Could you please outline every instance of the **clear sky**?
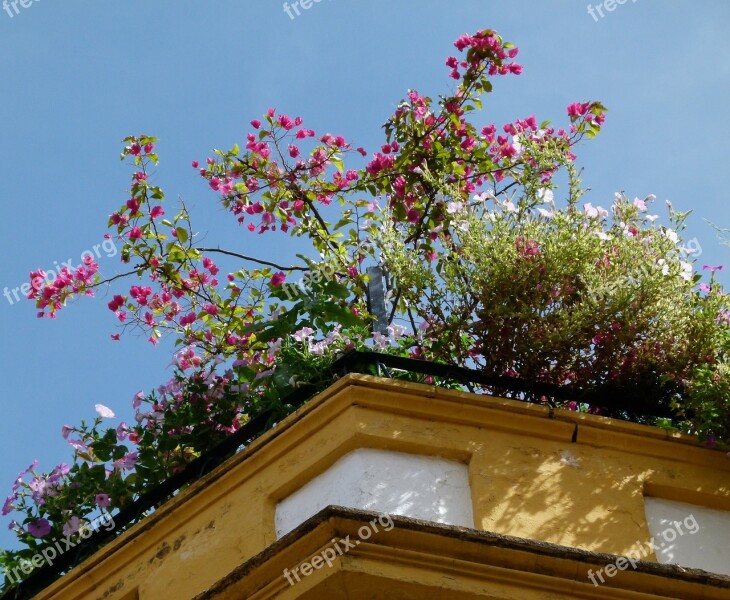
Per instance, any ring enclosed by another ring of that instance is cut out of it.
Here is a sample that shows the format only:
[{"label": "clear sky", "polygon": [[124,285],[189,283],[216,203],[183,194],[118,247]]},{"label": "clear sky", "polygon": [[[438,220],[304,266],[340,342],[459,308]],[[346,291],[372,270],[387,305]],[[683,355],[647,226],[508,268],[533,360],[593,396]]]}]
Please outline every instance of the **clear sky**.
[{"label": "clear sky", "polygon": [[[222,0],[194,3],[183,0],[63,0],[23,0],[28,6],[0,11],[0,248],[0,287],[10,290],[28,281],[28,271],[71,260],[77,266],[80,254],[101,243],[108,215],[125,201],[130,169],[118,161],[121,138],[138,132],[158,136],[161,162],[155,178],[166,190],[170,204],[183,197],[192,210],[195,228],[207,237],[205,242],[285,262],[292,247],[271,236],[251,236],[224,214],[215,197],[190,167],[191,159],[204,159],[212,148],[227,148],[244,139],[249,122],[271,107],[304,117],[306,127],[342,135],[372,151],[382,142],[381,125],[410,87],[434,97],[453,88],[444,60],[458,35],[489,26],[520,47],[523,76],[499,79],[480,119],[500,124],[532,115],[564,125],[568,102],[598,98],[610,109],[603,134],[578,149],[585,182],[592,190],[584,200],[607,206],[620,189],[632,197],[655,193],[660,202],[670,198],[677,210],[694,210],[688,235],[701,245],[700,265],[729,263],[730,248],[721,245],[706,219],[728,228],[727,145],[730,138],[730,3],[724,0],[628,0],[622,4],[592,2],[592,17],[584,0],[320,0],[290,19],[279,0]],[[111,342],[116,325],[104,292],[96,299],[83,299],[61,311],[57,320],[37,319],[32,302],[0,300],[2,418],[0,422],[0,496],[6,496],[16,474],[36,457],[47,470],[71,457],[71,450],[60,436],[61,425],[95,417],[94,404],[101,402],[129,420],[133,393],[158,386],[169,378],[170,345],[154,347],[134,336]],[[122,265],[100,248],[102,273],[111,276]],[[12,545],[4,521],[0,526],[0,547]]]}]

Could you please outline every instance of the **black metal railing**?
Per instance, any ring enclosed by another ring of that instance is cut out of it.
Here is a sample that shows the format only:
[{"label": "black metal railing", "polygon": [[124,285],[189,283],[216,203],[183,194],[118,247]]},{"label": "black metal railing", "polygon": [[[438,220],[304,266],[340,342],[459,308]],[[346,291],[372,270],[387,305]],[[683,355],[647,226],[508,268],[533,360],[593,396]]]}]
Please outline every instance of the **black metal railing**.
[{"label": "black metal railing", "polygon": [[[622,414],[631,417],[671,417],[675,416],[669,404],[670,390],[649,395],[638,386],[603,385],[598,389],[583,389],[576,386],[565,386],[507,376],[492,376],[478,370],[447,364],[368,351],[353,351],[339,358],[333,365],[332,370],[337,374],[349,372],[368,372],[390,378],[389,368],[460,383],[472,391],[475,385],[498,392],[509,392],[510,396],[532,402],[544,396],[548,405],[555,406],[557,401],[562,403],[572,401],[602,408],[608,414]],[[524,396],[515,396],[515,392]]]}]

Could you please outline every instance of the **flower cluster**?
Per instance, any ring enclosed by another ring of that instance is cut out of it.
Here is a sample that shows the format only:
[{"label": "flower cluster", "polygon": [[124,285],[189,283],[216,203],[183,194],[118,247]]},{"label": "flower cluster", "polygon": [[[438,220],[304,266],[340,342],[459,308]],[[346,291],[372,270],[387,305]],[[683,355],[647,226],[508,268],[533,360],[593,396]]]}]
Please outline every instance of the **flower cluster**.
[{"label": "flower cluster", "polygon": [[50,282],[46,281],[46,273],[41,269],[30,273],[30,291],[27,299],[35,300],[37,308],[39,308],[38,317],[47,316],[55,319],[56,313],[65,303],[67,298],[82,294],[93,297],[94,293],[93,288],[98,282],[98,265],[91,256],[87,255],[83,259],[83,264],[72,270],[67,267],[62,267],[54,279]]}]

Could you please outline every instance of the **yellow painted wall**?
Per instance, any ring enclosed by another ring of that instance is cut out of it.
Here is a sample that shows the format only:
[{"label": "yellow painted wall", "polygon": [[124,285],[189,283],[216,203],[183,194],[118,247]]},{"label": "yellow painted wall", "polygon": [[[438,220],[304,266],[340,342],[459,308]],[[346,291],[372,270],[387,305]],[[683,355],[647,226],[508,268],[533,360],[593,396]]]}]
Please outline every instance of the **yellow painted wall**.
[{"label": "yellow painted wall", "polygon": [[239,454],[182,493],[38,596],[42,598],[129,600],[133,598],[191,598],[276,541],[274,526],[275,504],[354,448],[369,447],[440,456],[468,463],[476,528],[611,554],[626,554],[638,540],[649,540],[643,506],[644,493],[730,510],[730,461],[724,453],[703,448],[690,436],[671,435],[657,429],[516,402],[351,374],[334,385]]}]

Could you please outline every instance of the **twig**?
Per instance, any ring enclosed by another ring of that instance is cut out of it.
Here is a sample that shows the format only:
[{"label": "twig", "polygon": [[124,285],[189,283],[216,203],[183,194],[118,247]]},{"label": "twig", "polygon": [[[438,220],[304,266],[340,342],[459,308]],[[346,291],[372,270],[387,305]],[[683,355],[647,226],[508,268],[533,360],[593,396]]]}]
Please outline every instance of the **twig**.
[{"label": "twig", "polygon": [[218,248],[198,248],[199,251],[204,252],[213,252],[228,255],[259,264],[272,267],[284,271],[309,271],[310,267],[294,266],[287,267],[268,261],[226,250]]}]

